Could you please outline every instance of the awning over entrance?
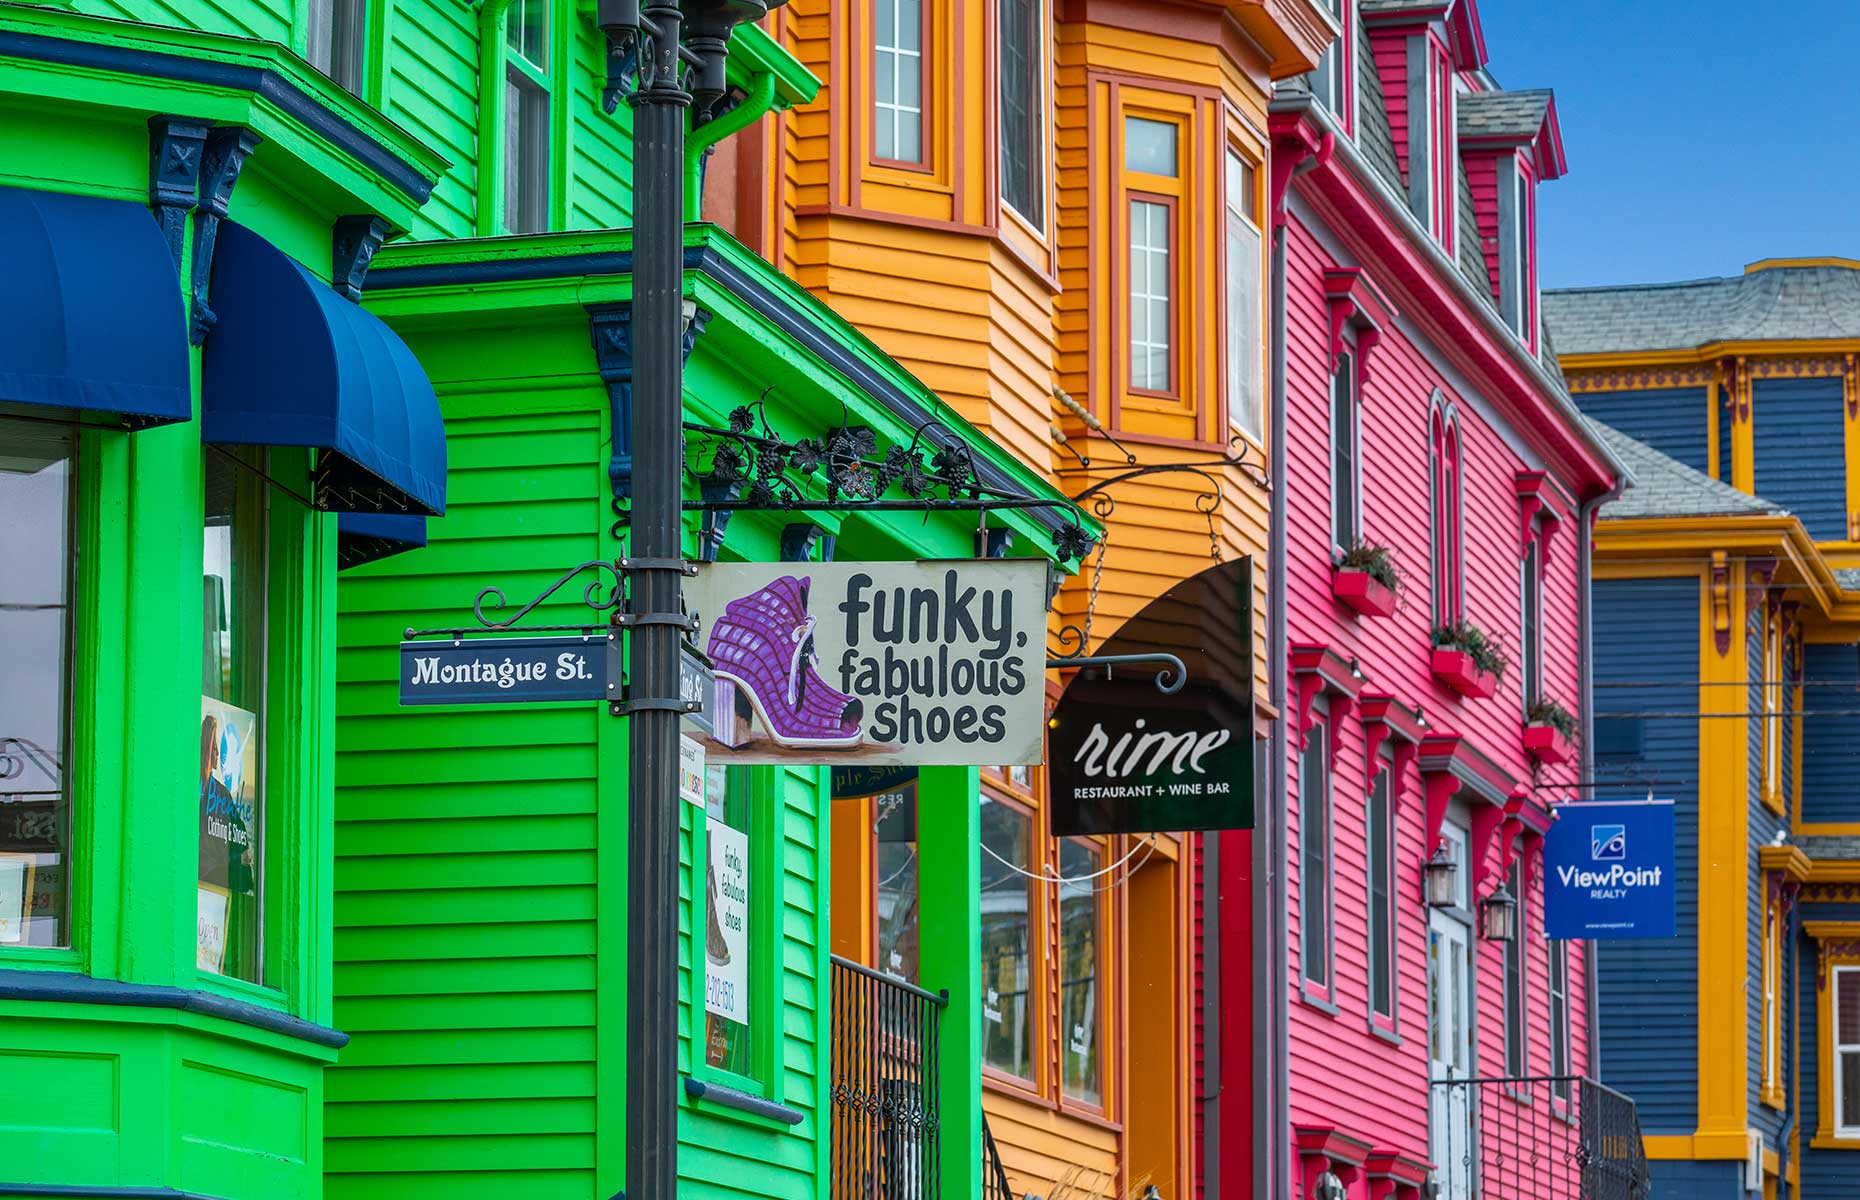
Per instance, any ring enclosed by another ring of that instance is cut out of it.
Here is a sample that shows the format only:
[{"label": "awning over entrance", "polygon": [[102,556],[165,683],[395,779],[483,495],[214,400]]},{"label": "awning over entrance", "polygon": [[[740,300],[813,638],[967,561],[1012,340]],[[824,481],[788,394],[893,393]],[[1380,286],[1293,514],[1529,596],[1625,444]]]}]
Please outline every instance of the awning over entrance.
[{"label": "awning over entrance", "polygon": [[0,186],[0,225],[8,239],[4,285],[0,287],[0,402],[73,410],[139,425],[184,421],[191,417],[187,328],[175,262],[153,214],[140,203]]},{"label": "awning over entrance", "polygon": [[443,423],[434,390],[411,351],[382,321],[343,297],[259,235],[230,221],[220,224],[211,277],[211,305],[218,318],[203,351],[202,440],[213,443],[313,447],[319,450],[313,500],[318,508],[341,512],[437,515],[444,511],[446,463]]},{"label": "awning over entrance", "polygon": [[351,513],[346,512],[337,516],[339,569],[345,569],[410,550],[424,547],[427,543],[426,517],[396,514]]}]

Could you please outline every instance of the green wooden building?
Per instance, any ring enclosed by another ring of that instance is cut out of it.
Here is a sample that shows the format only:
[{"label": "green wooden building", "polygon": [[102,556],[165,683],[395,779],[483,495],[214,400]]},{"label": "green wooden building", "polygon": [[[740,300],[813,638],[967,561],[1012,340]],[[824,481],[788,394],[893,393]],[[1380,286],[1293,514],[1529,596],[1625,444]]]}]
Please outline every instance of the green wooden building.
[{"label": "green wooden building", "polygon": [[[0,582],[0,636],[36,651],[2,666],[8,686],[32,671],[32,702],[0,701],[0,1072],[26,1099],[0,1118],[0,1197],[612,1197],[624,1186],[628,726],[590,703],[400,708],[394,649],[404,630],[465,624],[475,593],[494,583],[518,605],[576,564],[625,552],[614,504],[631,471],[681,470],[691,499],[706,489],[682,464],[634,463],[615,442],[630,394],[629,115],[603,110],[608,60],[589,5],[513,0],[77,0],[66,9],[0,5],[0,211],[50,246],[44,285],[1,302],[0,399],[0,508],[30,513],[33,536],[0,531],[0,560],[31,567]],[[830,963],[829,771],[799,766],[710,769],[702,805],[683,811],[680,1021],[680,1195],[829,1196],[875,1177],[934,1180],[942,1196],[981,1194],[979,871],[975,768],[924,768],[917,779],[922,993]],[[966,443],[991,486],[1056,502],[1044,485],[800,287],[713,226],[688,224],[686,421],[725,428],[740,409],[796,434],[858,428],[875,448]],[[686,533],[691,558],[889,560],[1015,553],[1047,556],[1074,514],[1033,507],[989,514],[693,514]],[[718,1022],[702,1002],[707,826],[739,833],[750,858],[748,1023]],[[732,110],[696,134],[687,176],[698,178],[704,145],[814,93],[815,81],[757,29],[731,42]],[[275,419],[281,392],[315,415],[323,391],[373,408],[375,441]],[[916,1006],[937,1052],[897,1055],[900,1012]],[[862,1092],[846,1056],[893,1047]],[[33,346],[72,367],[65,391],[47,388]],[[77,314],[62,339],[28,336],[48,309]],[[579,584],[535,617],[574,623]],[[887,988],[890,1018],[847,998]],[[916,1093],[890,1093],[901,1061]]]}]

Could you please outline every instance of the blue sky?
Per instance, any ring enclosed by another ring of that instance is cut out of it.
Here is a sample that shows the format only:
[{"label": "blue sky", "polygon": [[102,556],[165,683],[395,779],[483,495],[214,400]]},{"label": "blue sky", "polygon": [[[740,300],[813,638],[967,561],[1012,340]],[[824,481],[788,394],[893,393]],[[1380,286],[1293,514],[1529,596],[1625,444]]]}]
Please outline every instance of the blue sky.
[{"label": "blue sky", "polygon": [[1860,258],[1860,10],[1851,0],[1694,0],[1485,0],[1479,5],[1493,74],[1505,88],[1554,88],[1569,162],[1569,174],[1540,188],[1540,284],[1545,287],[1672,280],[1741,273],[1744,263],[1767,257],[1831,255]]}]

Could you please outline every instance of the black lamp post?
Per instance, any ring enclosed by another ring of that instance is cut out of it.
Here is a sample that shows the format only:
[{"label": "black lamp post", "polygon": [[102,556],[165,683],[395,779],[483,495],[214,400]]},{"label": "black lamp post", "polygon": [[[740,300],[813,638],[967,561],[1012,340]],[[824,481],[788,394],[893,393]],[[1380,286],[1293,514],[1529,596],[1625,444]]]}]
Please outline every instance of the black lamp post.
[{"label": "black lamp post", "polygon": [[626,566],[630,585],[629,712],[630,730],[628,935],[629,939],[625,1193],[630,1200],[674,1200],[676,1185],[677,882],[679,678],[681,600],[683,259],[686,110],[695,107],[695,123],[702,124],[724,93],[727,42],[736,24],[760,20],[779,0],[612,0],[598,0],[597,22],[609,40],[613,83],[631,67],[638,81],[629,96],[634,112],[634,235],[632,455],[639,468],[632,479],[631,540]]}]

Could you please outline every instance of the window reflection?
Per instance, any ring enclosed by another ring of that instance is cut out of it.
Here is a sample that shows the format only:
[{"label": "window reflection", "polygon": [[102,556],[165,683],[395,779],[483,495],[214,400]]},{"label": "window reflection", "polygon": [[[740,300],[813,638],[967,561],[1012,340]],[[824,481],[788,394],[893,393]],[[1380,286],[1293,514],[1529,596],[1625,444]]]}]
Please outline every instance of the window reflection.
[{"label": "window reflection", "polygon": [[919,983],[918,926],[919,921],[916,786],[914,782],[903,789],[874,796],[876,841],[878,968],[910,983]]},{"label": "window reflection", "polygon": [[1102,866],[1100,852],[1093,846],[1069,840],[1059,842],[1059,875],[1073,881],[1059,885],[1060,930],[1062,1090],[1067,1097],[1102,1107],[1101,1038],[1102,1015],[1100,977],[1101,894],[1095,876]]},{"label": "window reflection", "polygon": [[1034,1034],[1029,972],[1030,928],[1034,881],[1022,872],[1031,872],[1031,819],[1011,806],[986,796],[981,799],[981,944],[984,1062],[991,1067],[1030,1082],[1034,1077]]}]

